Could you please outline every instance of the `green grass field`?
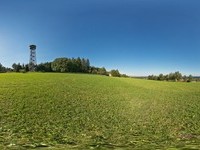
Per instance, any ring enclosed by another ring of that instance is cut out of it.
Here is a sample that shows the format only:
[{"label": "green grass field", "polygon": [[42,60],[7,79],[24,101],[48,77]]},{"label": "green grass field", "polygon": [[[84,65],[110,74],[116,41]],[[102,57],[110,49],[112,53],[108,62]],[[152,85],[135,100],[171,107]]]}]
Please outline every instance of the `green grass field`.
[{"label": "green grass field", "polygon": [[182,149],[200,149],[200,83],[186,83],[164,82],[124,78],[115,78],[103,76],[79,74],[35,73],[16,74],[16,73],[0,74],[0,149],[30,149],[34,148],[63,149],[123,149],[167,149],[171,150]]}]

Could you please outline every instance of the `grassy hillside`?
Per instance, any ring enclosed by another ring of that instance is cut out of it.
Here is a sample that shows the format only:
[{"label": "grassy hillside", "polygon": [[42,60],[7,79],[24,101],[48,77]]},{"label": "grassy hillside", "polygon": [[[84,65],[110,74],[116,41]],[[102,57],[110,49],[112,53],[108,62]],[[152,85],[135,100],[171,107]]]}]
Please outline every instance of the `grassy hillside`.
[{"label": "grassy hillside", "polygon": [[0,74],[0,149],[20,149],[47,147],[54,149],[67,149],[72,148],[79,149],[100,148],[104,149],[108,148],[129,149],[176,149],[200,149],[200,83],[180,83],[151,81],[136,79],[114,78],[94,75],[43,73],[38,73],[16,74],[13,73],[9,74]]}]

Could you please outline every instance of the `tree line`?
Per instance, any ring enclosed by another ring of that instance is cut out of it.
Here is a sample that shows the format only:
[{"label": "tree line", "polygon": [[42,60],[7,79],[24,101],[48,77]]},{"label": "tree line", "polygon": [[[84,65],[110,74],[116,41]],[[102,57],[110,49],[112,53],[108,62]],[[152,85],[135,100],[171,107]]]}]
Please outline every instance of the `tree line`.
[{"label": "tree line", "polygon": [[[155,75],[149,75],[148,78],[149,80],[153,80],[166,81],[177,81],[186,82],[190,82],[194,80],[193,76],[192,75],[186,76],[187,75],[182,75],[178,70],[177,72],[166,74],[167,75],[162,74],[162,73],[157,76]],[[199,79],[196,79],[197,82]]]},{"label": "tree line", "polygon": [[[103,75],[117,77],[129,77],[125,74],[120,74],[120,72],[119,71],[114,69],[110,71],[108,71],[103,67],[99,67],[91,66],[90,63],[89,59],[81,58],[80,57],[76,58],[68,58],[64,57],[62,58],[57,58],[54,60],[55,61],[42,63],[35,65],[34,71],[37,72],[48,72],[75,73],[85,73]],[[165,75],[161,73],[158,76],[154,75],[150,75],[146,78],[150,80],[167,81],[179,81],[183,82],[200,81],[200,78],[196,78],[191,75],[187,76],[186,75],[182,75],[178,70],[177,72],[171,73]],[[30,71],[30,65],[28,64],[12,63],[12,68],[8,68],[4,67],[0,62],[0,73],[9,72],[21,72],[25,73]]]},{"label": "tree line", "polygon": [[4,73],[9,71],[13,71],[12,70],[11,68],[4,67],[0,62],[0,73]]},{"label": "tree line", "polygon": [[[117,70],[111,70],[110,72],[105,69],[105,67],[100,67],[90,66],[90,62],[89,59],[81,58],[80,57],[76,58],[68,58],[65,57],[61,58],[57,58],[53,61],[52,62],[48,62],[42,63],[35,65],[34,71],[37,72],[50,72],[73,73],[86,73],[103,75],[117,77],[127,77],[126,75],[122,74]],[[0,64],[0,72],[24,72],[22,73],[29,72],[30,70],[30,65],[28,64],[13,63],[12,66],[12,68],[8,68],[2,67],[4,66]]]}]

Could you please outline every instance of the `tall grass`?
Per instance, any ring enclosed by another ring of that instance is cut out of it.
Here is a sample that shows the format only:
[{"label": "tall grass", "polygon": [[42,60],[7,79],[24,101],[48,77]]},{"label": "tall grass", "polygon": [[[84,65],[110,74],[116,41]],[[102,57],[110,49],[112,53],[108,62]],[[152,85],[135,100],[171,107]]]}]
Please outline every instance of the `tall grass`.
[{"label": "tall grass", "polygon": [[68,149],[72,148],[79,149],[100,148],[104,149],[108,148],[135,149],[200,149],[200,83],[180,83],[151,81],[138,79],[116,78],[102,76],[78,74],[35,73],[19,74],[11,73],[9,74],[0,74],[0,148],[5,149],[22,149],[43,147],[47,147],[55,149]]}]

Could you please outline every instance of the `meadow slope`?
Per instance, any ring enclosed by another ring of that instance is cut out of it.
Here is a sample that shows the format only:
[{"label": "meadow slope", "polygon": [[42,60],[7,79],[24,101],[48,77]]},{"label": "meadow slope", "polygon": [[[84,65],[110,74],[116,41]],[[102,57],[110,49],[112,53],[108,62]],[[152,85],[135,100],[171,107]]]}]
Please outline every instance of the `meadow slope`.
[{"label": "meadow slope", "polygon": [[35,73],[28,73],[24,74],[18,73],[9,73],[7,74],[0,74],[0,149],[22,149],[48,147],[54,149],[71,149],[69,148],[82,149],[96,148],[103,149],[111,148],[126,149],[200,149],[200,83],[186,83],[164,82],[124,78],[115,78],[103,76],[80,74]]}]

